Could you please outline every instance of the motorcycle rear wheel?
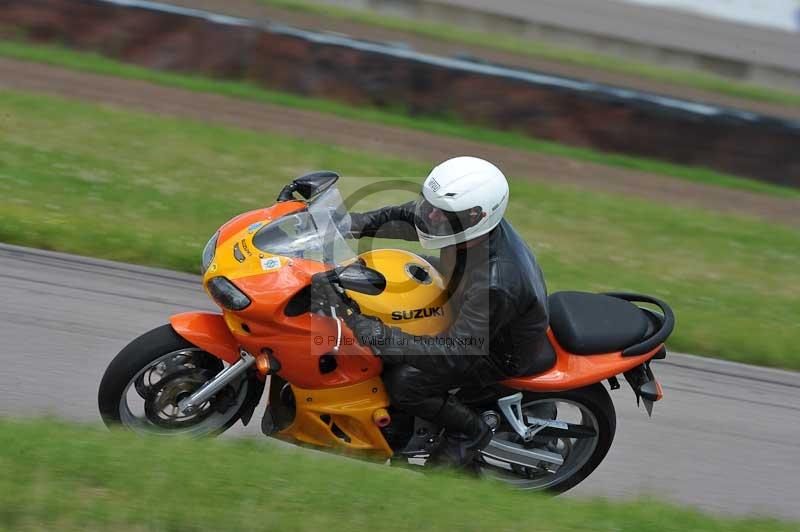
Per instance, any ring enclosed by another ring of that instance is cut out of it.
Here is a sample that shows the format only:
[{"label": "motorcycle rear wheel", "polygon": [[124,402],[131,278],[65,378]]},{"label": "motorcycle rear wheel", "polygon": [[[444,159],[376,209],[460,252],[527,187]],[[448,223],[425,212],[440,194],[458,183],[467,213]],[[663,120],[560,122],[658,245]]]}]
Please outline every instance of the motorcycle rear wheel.
[{"label": "motorcycle rear wheel", "polygon": [[[560,410],[574,409],[580,413],[580,420],[566,420],[596,429],[596,436],[591,439],[554,438],[548,443],[550,451],[562,454],[565,462],[555,472],[539,471],[519,466],[505,466],[490,463],[484,456],[479,465],[482,475],[508,484],[516,489],[557,493],[563,493],[587,478],[599,465],[605,457],[613,441],[616,428],[616,415],[612,400],[603,385],[599,383],[588,387],[558,393],[538,393],[524,392],[522,402],[523,412],[534,417],[564,420]],[[495,432],[494,437],[522,443],[505,419]],[[556,407],[565,404],[568,408]],[[541,444],[534,445],[541,448]]]},{"label": "motorcycle rear wheel", "polygon": [[193,437],[214,436],[223,433],[240,419],[250,383],[246,376],[230,385],[213,399],[200,407],[196,413],[183,415],[176,406],[179,401],[192,393],[224,368],[222,361],[191,344],[175,332],[170,325],[164,325],[142,335],[126,346],[110,363],[102,379],[98,393],[98,405],[102,419],[108,427],[121,426],[139,433],[173,436],[180,435]]}]

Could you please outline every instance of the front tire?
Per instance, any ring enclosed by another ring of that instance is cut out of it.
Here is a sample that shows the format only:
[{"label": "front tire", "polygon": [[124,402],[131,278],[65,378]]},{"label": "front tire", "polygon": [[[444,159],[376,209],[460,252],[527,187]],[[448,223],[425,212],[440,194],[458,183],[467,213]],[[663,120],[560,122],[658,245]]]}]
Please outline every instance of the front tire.
[{"label": "front tire", "polygon": [[186,435],[194,437],[217,435],[225,431],[240,419],[250,383],[246,375],[239,381],[232,383],[192,415],[183,415],[177,408],[177,403],[223,369],[222,361],[196,347],[175,332],[171,325],[164,325],[142,335],[126,346],[110,363],[102,379],[98,394],[98,406],[103,421],[109,427],[121,425],[136,432],[163,435]]}]

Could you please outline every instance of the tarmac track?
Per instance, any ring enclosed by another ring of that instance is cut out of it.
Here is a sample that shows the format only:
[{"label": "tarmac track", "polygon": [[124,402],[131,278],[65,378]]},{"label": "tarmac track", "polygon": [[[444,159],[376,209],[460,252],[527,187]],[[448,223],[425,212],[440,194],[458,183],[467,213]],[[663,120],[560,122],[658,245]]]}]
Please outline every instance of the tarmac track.
[{"label": "tarmac track", "polygon": [[[657,404],[652,420],[636,407],[632,392],[626,386],[612,393],[619,418],[615,442],[607,458],[596,472],[568,496],[579,497],[599,495],[616,498],[651,496],[726,514],[755,513],[789,519],[800,519],[800,506],[796,505],[800,486],[800,374],[673,354],[666,360],[654,363],[654,369],[665,390],[665,399]],[[139,334],[167,322],[169,315],[186,310],[213,310],[196,276],[0,244],[0,364],[0,416],[27,416],[49,414],[80,421],[100,423],[96,403],[97,386],[108,362],[124,345]],[[231,431],[256,435],[263,404],[249,427]]]}]

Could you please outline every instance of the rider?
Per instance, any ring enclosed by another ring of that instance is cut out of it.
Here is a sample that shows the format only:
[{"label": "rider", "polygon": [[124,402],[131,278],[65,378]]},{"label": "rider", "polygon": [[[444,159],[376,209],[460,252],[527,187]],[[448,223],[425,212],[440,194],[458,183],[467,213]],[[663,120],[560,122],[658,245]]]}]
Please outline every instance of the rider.
[{"label": "rider", "polygon": [[352,236],[357,237],[379,237],[418,240],[425,249],[440,249],[439,268],[447,281],[451,307],[458,310],[455,319],[447,331],[436,337],[416,337],[386,325],[376,318],[355,313],[344,318],[359,342],[370,347],[385,363],[384,381],[393,404],[400,409],[445,427],[445,442],[431,457],[432,462],[455,466],[466,466],[491,439],[491,431],[481,417],[464,405],[448,391],[463,386],[486,386],[507,378],[535,373],[549,368],[554,360],[545,349],[548,318],[546,287],[540,267],[526,243],[503,217],[509,198],[508,182],[502,172],[490,162],[475,157],[456,157],[436,166],[423,183],[421,195],[417,201],[352,216]]}]

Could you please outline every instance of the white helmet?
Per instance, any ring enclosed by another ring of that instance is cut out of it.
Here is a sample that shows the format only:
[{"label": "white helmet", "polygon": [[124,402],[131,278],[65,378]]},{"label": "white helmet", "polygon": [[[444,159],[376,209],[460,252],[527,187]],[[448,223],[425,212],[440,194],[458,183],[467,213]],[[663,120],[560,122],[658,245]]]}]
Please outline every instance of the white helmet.
[{"label": "white helmet", "polygon": [[416,204],[415,215],[415,225],[421,245],[428,249],[437,249],[456,244],[466,242],[489,232],[497,226],[503,218],[508,202],[509,189],[507,181],[503,173],[491,163],[479,158],[463,156],[447,160],[434,168],[423,183],[421,195]]}]

